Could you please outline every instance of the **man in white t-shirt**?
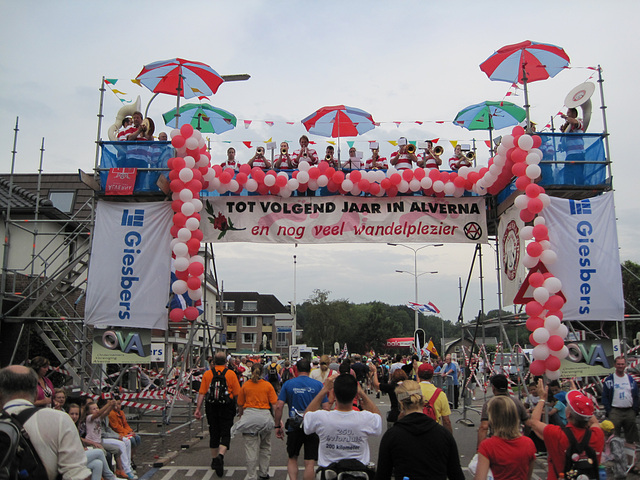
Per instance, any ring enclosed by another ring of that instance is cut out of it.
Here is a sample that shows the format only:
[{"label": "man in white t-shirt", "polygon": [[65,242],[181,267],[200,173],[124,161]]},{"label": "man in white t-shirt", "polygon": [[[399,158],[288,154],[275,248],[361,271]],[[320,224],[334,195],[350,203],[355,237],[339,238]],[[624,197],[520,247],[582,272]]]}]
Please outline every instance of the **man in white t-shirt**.
[{"label": "man in white t-shirt", "polygon": [[615,358],[615,372],[606,377],[603,383],[602,403],[604,405],[607,417],[615,424],[615,435],[620,436],[623,430],[626,443],[636,443],[639,439],[638,430],[636,422],[636,417],[640,409],[640,390],[637,383],[629,374],[625,373],[626,367],[626,359],[622,356]]},{"label": "man in white t-shirt", "polygon": [[[382,419],[379,409],[369,398],[352,375],[344,374],[335,377],[329,377],[325,382],[322,389],[306,409],[303,422],[303,427],[306,434],[317,433],[320,440],[318,456],[318,466],[327,467],[332,463],[347,459],[355,459],[366,465],[370,462],[370,451],[368,441],[368,435],[380,435],[382,431]],[[333,390],[336,400],[336,410],[328,411],[320,410],[323,398],[329,394]],[[353,402],[358,395],[362,411],[353,410]]]},{"label": "man in white t-shirt", "polygon": [[337,376],[338,372],[329,368],[330,363],[330,359],[328,355],[323,355],[320,357],[319,368],[312,370],[310,376],[311,378],[320,381],[322,384],[329,376]]}]

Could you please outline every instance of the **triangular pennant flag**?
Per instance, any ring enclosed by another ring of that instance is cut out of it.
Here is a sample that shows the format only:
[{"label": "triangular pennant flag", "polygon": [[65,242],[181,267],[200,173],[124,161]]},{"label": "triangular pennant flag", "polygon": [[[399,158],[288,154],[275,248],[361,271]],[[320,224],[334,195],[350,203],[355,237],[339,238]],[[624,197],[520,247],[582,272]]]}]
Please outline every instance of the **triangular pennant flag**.
[{"label": "triangular pennant flag", "polygon": [[397,146],[397,141],[393,140],[390,140],[387,142],[394,146]]},{"label": "triangular pennant flag", "polygon": [[378,127],[380,126],[380,122],[374,122],[374,124],[377,128]]},{"label": "triangular pennant flag", "polygon": [[314,141],[309,141],[310,144],[316,144],[316,142]]},{"label": "triangular pennant flag", "polygon": [[350,149],[351,148],[354,146],[355,141],[347,141],[347,143]]},{"label": "triangular pennant flag", "polygon": [[489,140],[485,140],[485,144],[486,144],[488,148],[491,148],[491,142]]},{"label": "triangular pennant flag", "polygon": [[400,126],[402,122],[396,121],[392,122],[397,125],[395,126],[399,128],[399,126]]},{"label": "triangular pennant flag", "polygon": [[327,143],[331,143],[330,144],[335,146],[336,144],[336,142],[331,140],[327,140]]},{"label": "triangular pennant flag", "polygon": [[109,84],[114,85],[117,83],[118,79],[113,79],[105,78],[105,83]]},{"label": "triangular pennant flag", "polygon": [[265,143],[269,143],[273,142],[273,140],[271,136],[267,141],[263,142]]},{"label": "triangular pennant flag", "polygon": [[137,79],[131,79],[131,82],[141,87],[142,87],[142,86],[141,82]]},{"label": "triangular pennant flag", "polygon": [[457,147],[458,141],[450,141],[450,143],[455,150],[456,145]]},{"label": "triangular pennant flag", "polygon": [[274,124],[274,122],[272,121],[265,121],[265,122],[267,125],[272,127]]},{"label": "triangular pennant flag", "polygon": [[435,123],[439,124],[443,124],[446,122],[444,121],[435,121]]},{"label": "triangular pennant flag", "polygon": [[206,99],[206,100],[210,99],[206,96],[200,96],[197,98],[201,101]]},{"label": "triangular pennant flag", "polygon": [[112,92],[115,94],[126,95],[126,93],[124,92],[122,92],[116,89],[112,89]]},{"label": "triangular pennant flag", "polygon": [[244,141],[242,142],[248,149],[252,148],[251,141]]},{"label": "triangular pennant flag", "polygon": [[294,125],[296,123],[294,122],[285,122],[290,125]]},{"label": "triangular pennant flag", "polygon": [[253,122],[250,120],[244,120],[244,125],[245,129],[248,129],[250,125]]},{"label": "triangular pennant flag", "polygon": [[[224,118],[224,121],[228,124],[230,125],[232,122],[232,120],[227,118]],[[208,122],[208,117],[207,120]]]},{"label": "triangular pennant flag", "polygon": [[430,140],[433,142],[431,143],[437,144],[439,142],[439,138],[437,138]]},{"label": "triangular pennant flag", "polygon": [[414,123],[418,124],[419,125],[423,125],[423,122],[421,121],[415,121]]}]

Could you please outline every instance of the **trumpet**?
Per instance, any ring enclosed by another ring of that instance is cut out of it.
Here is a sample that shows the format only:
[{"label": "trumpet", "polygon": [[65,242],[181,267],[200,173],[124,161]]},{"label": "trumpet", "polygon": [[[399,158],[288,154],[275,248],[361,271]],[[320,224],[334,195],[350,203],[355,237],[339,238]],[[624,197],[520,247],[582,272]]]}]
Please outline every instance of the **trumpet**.
[{"label": "trumpet", "polygon": [[415,154],[416,150],[416,146],[413,144],[408,144],[407,147],[407,153],[411,154]]},{"label": "trumpet", "polygon": [[153,134],[155,130],[155,125],[152,119],[148,117],[143,120],[142,124],[141,124],[143,128],[141,130],[147,135],[153,135]]},{"label": "trumpet", "polygon": [[433,152],[434,155],[439,156],[443,154],[444,152],[444,148],[441,146],[439,145],[434,147]]},{"label": "trumpet", "polygon": [[472,161],[474,160],[476,156],[475,152],[471,151],[467,151],[464,156],[470,161]]},{"label": "trumpet", "polygon": [[284,155],[286,155],[288,151],[289,150],[285,147],[284,146],[281,150],[281,154]]},{"label": "trumpet", "polygon": [[325,156],[325,160],[328,162],[332,161],[332,155],[328,154]]}]

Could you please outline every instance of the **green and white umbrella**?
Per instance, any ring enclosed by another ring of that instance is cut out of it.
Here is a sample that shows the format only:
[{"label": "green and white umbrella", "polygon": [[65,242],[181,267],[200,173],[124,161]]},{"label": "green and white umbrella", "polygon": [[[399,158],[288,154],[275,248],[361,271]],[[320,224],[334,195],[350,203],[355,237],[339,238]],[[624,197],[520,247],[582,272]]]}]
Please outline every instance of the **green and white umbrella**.
[{"label": "green and white umbrella", "polygon": [[187,104],[180,107],[179,124],[176,127],[176,110],[175,108],[163,114],[163,118],[167,126],[173,128],[180,128],[182,125],[189,124],[203,133],[212,133],[219,134],[235,128],[237,121],[236,117],[228,111],[206,104]]}]

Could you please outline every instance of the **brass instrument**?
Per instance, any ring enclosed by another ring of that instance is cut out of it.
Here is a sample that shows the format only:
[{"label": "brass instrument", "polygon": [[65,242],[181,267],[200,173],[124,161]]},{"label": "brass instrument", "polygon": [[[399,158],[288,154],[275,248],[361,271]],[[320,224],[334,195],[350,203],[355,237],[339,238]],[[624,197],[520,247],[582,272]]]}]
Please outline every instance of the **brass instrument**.
[{"label": "brass instrument", "polygon": [[469,151],[464,155],[469,161],[473,161],[474,160],[476,156],[475,152],[471,151]]},{"label": "brass instrument", "polygon": [[444,152],[444,148],[441,146],[439,145],[434,147],[433,152],[434,155],[439,156],[443,154]]},{"label": "brass instrument", "polygon": [[407,147],[407,153],[411,154],[415,154],[416,150],[416,146],[413,144],[408,144]]},{"label": "brass instrument", "polygon": [[153,121],[151,118],[147,117],[142,122],[143,130],[146,136],[154,135],[153,134],[155,130],[155,126]]},{"label": "brass instrument", "polygon": [[289,150],[285,147],[284,146],[281,150],[281,154],[284,155],[286,155],[288,151]]},{"label": "brass instrument", "polygon": [[332,155],[328,154],[327,154],[325,158],[326,161],[328,162],[332,161]]}]

